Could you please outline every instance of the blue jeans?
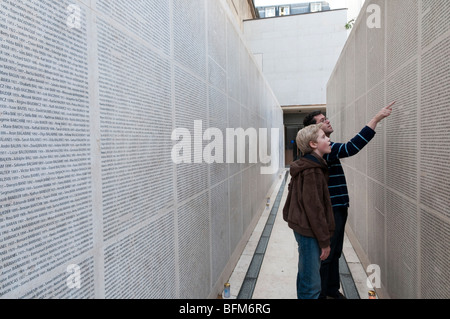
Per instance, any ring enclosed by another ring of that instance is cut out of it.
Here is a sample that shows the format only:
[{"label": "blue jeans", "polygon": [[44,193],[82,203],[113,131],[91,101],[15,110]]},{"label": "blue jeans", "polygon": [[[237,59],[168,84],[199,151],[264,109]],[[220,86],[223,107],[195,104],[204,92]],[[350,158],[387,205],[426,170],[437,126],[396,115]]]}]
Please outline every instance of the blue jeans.
[{"label": "blue jeans", "polygon": [[298,244],[299,260],[298,264],[297,287],[297,295],[298,299],[318,299],[321,291],[321,285],[320,268],[321,262],[320,260],[321,250],[316,239],[314,238],[306,237],[299,234],[294,231],[294,234]]}]

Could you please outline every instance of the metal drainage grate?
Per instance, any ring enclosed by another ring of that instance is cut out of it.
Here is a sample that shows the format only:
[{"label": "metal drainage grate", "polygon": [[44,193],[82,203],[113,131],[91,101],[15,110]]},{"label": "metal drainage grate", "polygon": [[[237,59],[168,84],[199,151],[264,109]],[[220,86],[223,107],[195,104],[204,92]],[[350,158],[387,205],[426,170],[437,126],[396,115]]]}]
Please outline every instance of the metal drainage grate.
[{"label": "metal drainage grate", "polygon": [[239,293],[236,299],[251,299],[253,295],[257,280],[268,244],[275,221],[279,208],[286,184],[288,171],[285,174],[283,181],[278,193],[270,214],[267,221],[261,237],[258,244],[244,280]]}]

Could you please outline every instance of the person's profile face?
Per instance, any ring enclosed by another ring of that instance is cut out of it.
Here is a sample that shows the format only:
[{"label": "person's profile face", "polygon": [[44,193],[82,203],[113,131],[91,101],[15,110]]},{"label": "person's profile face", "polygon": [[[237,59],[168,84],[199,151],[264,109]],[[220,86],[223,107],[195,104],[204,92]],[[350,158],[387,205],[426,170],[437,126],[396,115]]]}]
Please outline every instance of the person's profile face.
[{"label": "person's profile face", "polygon": [[322,122],[322,129],[325,133],[327,136],[331,135],[334,131],[333,127],[332,127],[330,122],[328,118],[325,117],[325,115],[321,114],[315,117],[316,123],[317,124],[321,124]]},{"label": "person's profile face", "polygon": [[330,138],[326,136],[326,133],[321,129],[319,132],[319,134],[317,142],[317,149],[320,155],[329,154],[331,153],[331,147]]}]

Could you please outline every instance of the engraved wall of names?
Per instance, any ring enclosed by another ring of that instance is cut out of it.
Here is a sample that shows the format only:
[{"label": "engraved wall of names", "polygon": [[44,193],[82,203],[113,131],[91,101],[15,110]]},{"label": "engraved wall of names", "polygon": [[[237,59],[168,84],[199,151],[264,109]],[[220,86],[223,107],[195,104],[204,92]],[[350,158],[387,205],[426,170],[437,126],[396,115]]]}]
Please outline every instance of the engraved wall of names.
[{"label": "engraved wall of names", "polygon": [[[282,127],[282,110],[262,76],[255,76],[259,71],[242,41],[236,23],[220,1],[188,0],[150,0],[146,1],[104,0],[1,0],[0,5],[0,298],[142,298],[209,297],[260,205],[264,210],[266,194],[277,180],[278,174],[255,177],[255,189],[241,188],[241,184],[249,185],[249,177],[259,171],[261,164],[174,165],[171,158],[172,132],[177,125],[192,129],[194,120],[203,120],[203,127],[220,124],[223,129],[245,114],[238,122],[241,127]],[[192,291],[182,287],[193,277],[199,279]]]},{"label": "engraved wall of names", "polygon": [[0,66],[0,189],[1,193],[0,240],[1,279],[0,295],[7,293],[53,270],[66,262],[76,254],[81,254],[92,248],[91,180],[90,141],[87,50],[86,30],[69,30],[66,25],[66,5],[42,1],[1,1]]},{"label": "engraved wall of names", "polygon": [[[381,283],[392,298],[415,299],[450,299],[450,267],[450,168],[448,161],[450,150],[449,120],[450,76],[450,8],[445,1],[370,0],[363,6],[363,13],[370,6],[378,6],[383,13],[380,17],[382,28],[369,28],[365,22],[371,14],[364,15],[358,19],[329,82],[328,89],[328,113],[335,128],[341,142],[349,141],[359,129],[371,120],[382,107],[396,100],[392,115],[376,127],[377,135],[364,150],[350,161],[344,158],[343,163],[347,175],[351,202],[348,225],[352,230],[371,263],[381,266]],[[353,131],[347,130],[350,112],[359,121]],[[356,64],[351,63],[354,52],[358,52]],[[356,83],[349,82],[355,75],[361,80]]]}]

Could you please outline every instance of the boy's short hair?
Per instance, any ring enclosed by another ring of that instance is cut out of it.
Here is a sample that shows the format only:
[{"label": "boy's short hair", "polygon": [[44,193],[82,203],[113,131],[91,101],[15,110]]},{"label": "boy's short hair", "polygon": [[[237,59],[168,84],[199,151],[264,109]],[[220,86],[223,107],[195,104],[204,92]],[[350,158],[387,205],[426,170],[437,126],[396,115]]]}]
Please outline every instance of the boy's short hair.
[{"label": "boy's short hair", "polygon": [[313,150],[310,145],[310,141],[317,142],[319,136],[319,132],[323,124],[321,122],[320,124],[308,126],[298,132],[296,140],[297,145],[303,155],[312,154]]}]

